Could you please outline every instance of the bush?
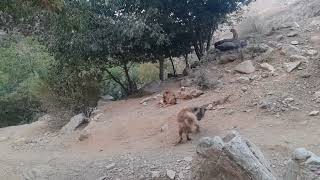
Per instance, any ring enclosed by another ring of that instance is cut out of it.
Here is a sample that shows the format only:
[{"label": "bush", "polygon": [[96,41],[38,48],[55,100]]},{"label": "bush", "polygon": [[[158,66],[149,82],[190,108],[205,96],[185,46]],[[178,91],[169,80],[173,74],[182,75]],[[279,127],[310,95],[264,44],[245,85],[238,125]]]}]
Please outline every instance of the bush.
[{"label": "bush", "polygon": [[49,63],[53,59],[48,53],[45,47],[41,46],[38,42],[31,38],[27,38],[18,34],[8,36],[0,45],[0,127],[19,124],[20,123],[27,123],[33,121],[39,114],[43,113],[43,109],[41,107],[38,90],[43,78],[47,75],[47,70]]}]

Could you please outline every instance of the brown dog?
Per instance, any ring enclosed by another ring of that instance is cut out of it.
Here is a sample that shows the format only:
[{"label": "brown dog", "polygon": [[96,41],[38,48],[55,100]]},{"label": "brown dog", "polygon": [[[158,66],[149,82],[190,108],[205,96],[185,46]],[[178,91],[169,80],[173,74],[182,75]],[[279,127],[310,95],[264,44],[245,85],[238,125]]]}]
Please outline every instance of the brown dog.
[{"label": "brown dog", "polygon": [[172,91],[168,90],[165,90],[163,94],[162,99],[160,101],[160,105],[164,106],[162,107],[166,107],[168,106],[177,104],[177,99],[175,95]]},{"label": "brown dog", "polygon": [[192,133],[192,131],[194,127],[196,128],[196,132],[200,132],[200,127],[196,122],[197,119],[199,121],[204,117],[206,109],[203,107],[191,107],[189,108],[185,108],[180,111],[177,116],[178,127],[178,131],[180,139],[178,143],[181,143],[183,139],[182,137],[183,133],[185,133],[188,141],[192,139],[189,137],[189,133]]}]

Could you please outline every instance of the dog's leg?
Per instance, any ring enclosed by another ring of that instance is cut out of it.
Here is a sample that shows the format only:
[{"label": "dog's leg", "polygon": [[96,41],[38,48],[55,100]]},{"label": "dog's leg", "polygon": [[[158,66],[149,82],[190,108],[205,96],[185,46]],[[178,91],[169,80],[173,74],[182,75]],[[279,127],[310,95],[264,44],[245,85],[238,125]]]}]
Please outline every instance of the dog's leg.
[{"label": "dog's leg", "polygon": [[183,132],[182,128],[179,129],[179,133],[180,141],[179,139],[178,144],[182,142],[183,138],[182,139]]},{"label": "dog's leg", "polygon": [[197,124],[195,124],[197,134],[198,133],[200,132],[200,126]]},{"label": "dog's leg", "polygon": [[193,140],[189,137],[189,133],[186,133],[187,140],[189,141]]}]

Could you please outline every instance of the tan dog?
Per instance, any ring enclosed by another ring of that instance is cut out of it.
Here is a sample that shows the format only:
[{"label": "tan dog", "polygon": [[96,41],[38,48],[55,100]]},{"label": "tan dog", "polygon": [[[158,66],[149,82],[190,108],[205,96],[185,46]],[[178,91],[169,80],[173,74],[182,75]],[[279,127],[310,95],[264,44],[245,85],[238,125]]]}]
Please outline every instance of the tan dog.
[{"label": "tan dog", "polygon": [[233,34],[233,40],[237,40],[238,38],[238,34],[236,30],[232,28],[231,30],[230,28],[230,32],[234,33]]},{"label": "tan dog", "polygon": [[166,107],[168,106],[177,104],[177,99],[175,95],[172,91],[168,90],[165,90],[163,94],[162,99],[160,101],[160,105],[164,106],[162,107]]},{"label": "tan dog", "polygon": [[196,130],[196,132],[200,132],[200,127],[196,122],[197,119],[199,121],[204,117],[206,109],[203,107],[191,107],[189,108],[185,108],[180,111],[177,116],[178,127],[178,131],[180,139],[178,143],[181,143],[183,139],[182,137],[183,133],[186,134],[187,140],[189,141],[192,139],[189,137],[189,133],[192,133],[194,127]]}]

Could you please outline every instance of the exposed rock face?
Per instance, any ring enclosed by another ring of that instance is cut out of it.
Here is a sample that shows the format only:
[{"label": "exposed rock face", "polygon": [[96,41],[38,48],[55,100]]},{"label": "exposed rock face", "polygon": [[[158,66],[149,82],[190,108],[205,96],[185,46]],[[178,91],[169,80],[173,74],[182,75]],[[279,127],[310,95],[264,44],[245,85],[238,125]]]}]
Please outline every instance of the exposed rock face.
[{"label": "exposed rock face", "polygon": [[201,139],[199,144],[197,147],[197,155],[194,159],[192,163],[192,175],[191,179],[196,180],[274,180],[276,179],[272,173],[269,162],[266,160],[260,150],[253,144],[247,140],[240,136],[239,132],[233,131],[224,138],[218,137],[211,138],[207,137]]},{"label": "exposed rock face", "polygon": [[304,148],[298,148],[293,153],[291,161],[287,164],[287,169],[284,176],[284,180],[316,180],[320,179],[320,157],[309,151]]}]

